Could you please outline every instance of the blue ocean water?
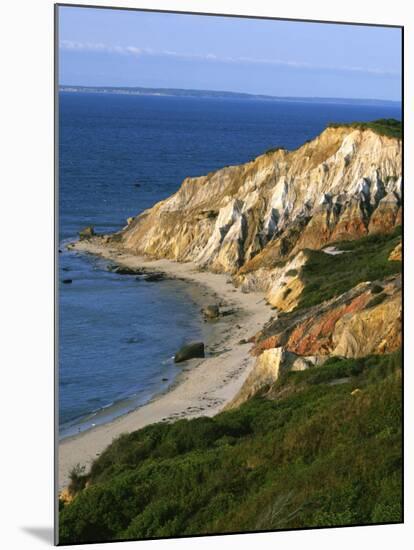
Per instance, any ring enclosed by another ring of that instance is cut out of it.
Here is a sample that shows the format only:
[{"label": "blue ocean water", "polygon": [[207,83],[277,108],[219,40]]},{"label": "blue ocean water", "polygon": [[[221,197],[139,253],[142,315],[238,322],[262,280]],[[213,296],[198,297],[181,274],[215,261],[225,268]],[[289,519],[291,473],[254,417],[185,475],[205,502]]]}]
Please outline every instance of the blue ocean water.
[{"label": "blue ocean water", "polygon": [[124,227],[127,217],[133,216],[176,191],[184,177],[201,175],[226,165],[242,163],[275,146],[295,148],[320,133],[328,122],[365,121],[388,117],[401,118],[400,108],[395,106],[276,102],[257,100],[118,95],[62,92],[59,99],[60,137],[59,156],[59,212],[60,234],[59,279],[72,278],[73,284],[60,284],[59,304],[59,403],[61,436],[69,435],[131,410],[171,384],[179,370],[170,360],[176,349],[186,341],[201,338],[203,329],[197,306],[189,293],[186,284],[179,281],[165,281],[158,283],[137,282],[134,277],[117,275],[106,270],[105,262],[89,256],[66,251],[63,244],[75,238],[82,227],[92,225],[100,232],[111,232]]}]

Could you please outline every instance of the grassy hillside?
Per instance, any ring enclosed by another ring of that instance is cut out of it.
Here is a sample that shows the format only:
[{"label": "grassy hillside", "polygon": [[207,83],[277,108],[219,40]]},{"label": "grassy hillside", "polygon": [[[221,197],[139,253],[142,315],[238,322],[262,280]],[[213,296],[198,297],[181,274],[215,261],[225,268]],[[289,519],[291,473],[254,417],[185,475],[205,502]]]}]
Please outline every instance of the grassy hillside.
[{"label": "grassy hillside", "polygon": [[64,506],[60,514],[60,544],[122,539],[320,526],[401,522],[401,355],[396,354],[353,360],[331,358],[325,366],[302,372],[285,374],[265,396],[255,398],[235,410],[219,414],[215,417],[179,421],[172,424],[157,424],[118,438],[94,463],[89,476],[74,473],[72,488],[77,494],[72,502]]},{"label": "grassy hillside", "polygon": [[347,127],[359,129],[371,129],[376,133],[384,136],[397,138],[402,139],[402,122],[398,120],[392,118],[390,119],[379,119],[374,121],[368,122],[337,123],[331,123],[327,126],[334,128],[341,127]]},{"label": "grassy hillside", "polygon": [[389,255],[401,240],[402,226],[398,226],[391,234],[384,234],[370,235],[356,240],[333,243],[340,250],[345,252],[339,255],[330,255],[318,250],[308,250],[309,259],[303,268],[301,276],[305,285],[299,303],[300,308],[313,306],[349,290],[361,282],[378,280],[401,271],[401,261],[389,261]]}]

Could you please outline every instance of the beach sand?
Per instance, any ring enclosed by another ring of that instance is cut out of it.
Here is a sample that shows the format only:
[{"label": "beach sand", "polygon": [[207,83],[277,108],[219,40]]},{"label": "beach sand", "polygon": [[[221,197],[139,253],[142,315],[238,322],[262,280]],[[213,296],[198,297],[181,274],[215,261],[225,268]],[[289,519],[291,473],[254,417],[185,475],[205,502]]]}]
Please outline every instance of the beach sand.
[{"label": "beach sand", "polygon": [[98,241],[80,241],[71,246],[73,250],[95,254],[124,266],[162,272],[169,276],[186,280],[199,285],[200,294],[193,297],[199,302],[201,307],[209,303],[224,302],[226,306],[234,309],[235,313],[222,318],[219,322],[213,324],[206,351],[214,354],[203,359],[196,359],[188,361],[185,368],[176,381],[166,392],[155,397],[147,404],[106,424],[100,425],[79,434],[60,441],[58,449],[58,466],[59,490],[68,485],[68,473],[77,463],[88,468],[93,460],[120,434],[131,432],[152,423],[201,416],[214,416],[235,396],[253,367],[255,358],[250,355],[251,343],[239,344],[241,339],[248,339],[258,332],[274,313],[266,302],[262,293],[244,293],[230,284],[228,275],[201,271],[192,263],[179,263],[167,260],[151,260],[100,245]]}]

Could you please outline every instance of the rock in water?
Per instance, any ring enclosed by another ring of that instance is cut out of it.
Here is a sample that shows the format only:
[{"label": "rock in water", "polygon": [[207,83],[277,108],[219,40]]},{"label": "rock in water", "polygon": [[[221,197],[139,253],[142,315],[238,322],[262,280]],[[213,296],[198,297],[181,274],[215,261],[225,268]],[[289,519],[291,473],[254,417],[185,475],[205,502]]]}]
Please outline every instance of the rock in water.
[{"label": "rock in water", "polygon": [[66,284],[70,284],[72,283],[72,279],[64,279],[63,278],[62,283]]},{"label": "rock in water", "polygon": [[143,272],[139,268],[137,269],[122,265],[118,265],[120,266],[112,267],[111,271],[117,274],[124,275],[137,275]]},{"label": "rock in water", "polygon": [[87,226],[79,232],[79,237],[81,241],[89,239],[95,235],[95,232],[93,227],[91,226]]},{"label": "rock in water", "polygon": [[165,279],[165,277],[163,273],[153,273],[145,276],[144,280],[147,282],[156,282],[161,281]]},{"label": "rock in water", "polygon": [[210,319],[215,319],[219,317],[220,313],[220,311],[218,305],[209,305],[203,309],[202,312],[205,318]]},{"label": "rock in water", "polygon": [[195,342],[186,345],[181,348],[175,355],[174,359],[175,363],[181,362],[193,358],[205,358],[204,346],[204,342]]}]

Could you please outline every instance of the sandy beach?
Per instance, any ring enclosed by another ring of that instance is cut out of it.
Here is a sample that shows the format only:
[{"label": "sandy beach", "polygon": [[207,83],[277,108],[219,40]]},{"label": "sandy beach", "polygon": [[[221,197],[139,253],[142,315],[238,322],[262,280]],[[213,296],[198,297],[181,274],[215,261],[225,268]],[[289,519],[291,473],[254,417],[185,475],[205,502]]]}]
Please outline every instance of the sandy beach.
[{"label": "sandy beach", "polygon": [[244,293],[230,284],[228,275],[201,271],[192,263],[178,263],[167,260],[151,260],[100,245],[99,241],[82,241],[74,244],[72,249],[79,252],[85,252],[97,255],[123,266],[136,269],[140,268],[164,273],[170,277],[176,277],[193,283],[199,286],[200,292],[194,297],[202,307],[209,303],[223,303],[228,308],[234,310],[233,314],[223,317],[217,322],[211,324],[211,332],[207,343],[207,358],[188,360],[186,367],[166,393],[157,396],[147,404],[106,424],[101,425],[61,441],[58,450],[58,464],[59,490],[68,484],[68,474],[73,466],[79,464],[88,468],[93,460],[120,434],[130,432],[156,422],[201,416],[212,416],[218,413],[236,394],[253,367],[254,359],[249,353],[252,344],[239,344],[241,340],[252,337],[274,313],[266,302],[262,293]]}]

